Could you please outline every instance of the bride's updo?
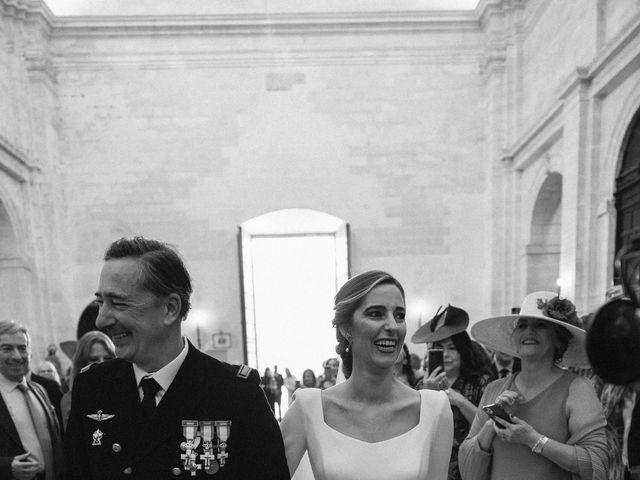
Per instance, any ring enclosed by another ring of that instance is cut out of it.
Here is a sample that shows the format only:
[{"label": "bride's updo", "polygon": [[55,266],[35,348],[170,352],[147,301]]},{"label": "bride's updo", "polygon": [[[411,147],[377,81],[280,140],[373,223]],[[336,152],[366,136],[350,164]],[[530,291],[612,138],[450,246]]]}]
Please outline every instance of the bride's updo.
[{"label": "bride's updo", "polygon": [[332,324],[336,329],[336,336],[338,343],[336,347],[336,353],[341,356],[343,372],[346,378],[349,378],[351,374],[353,365],[353,355],[351,346],[349,341],[341,332],[340,327],[350,325],[352,321],[354,312],[360,305],[365,296],[378,285],[385,284],[393,284],[399,289],[404,300],[405,295],[404,290],[400,283],[392,276],[385,272],[377,270],[371,270],[358,275],[351,278],[340,288],[335,297],[334,306],[335,313]]}]

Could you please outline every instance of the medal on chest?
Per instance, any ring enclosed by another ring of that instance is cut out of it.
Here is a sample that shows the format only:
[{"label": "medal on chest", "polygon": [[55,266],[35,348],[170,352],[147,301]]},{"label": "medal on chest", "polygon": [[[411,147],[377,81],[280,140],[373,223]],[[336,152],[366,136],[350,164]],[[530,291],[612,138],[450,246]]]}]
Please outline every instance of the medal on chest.
[{"label": "medal on chest", "polygon": [[231,424],[230,420],[215,421],[207,420],[183,420],[182,423],[184,440],[180,446],[183,453],[180,457],[184,470],[189,472],[194,477],[199,469],[210,475],[217,473],[221,467],[224,467],[229,454],[227,450]]}]

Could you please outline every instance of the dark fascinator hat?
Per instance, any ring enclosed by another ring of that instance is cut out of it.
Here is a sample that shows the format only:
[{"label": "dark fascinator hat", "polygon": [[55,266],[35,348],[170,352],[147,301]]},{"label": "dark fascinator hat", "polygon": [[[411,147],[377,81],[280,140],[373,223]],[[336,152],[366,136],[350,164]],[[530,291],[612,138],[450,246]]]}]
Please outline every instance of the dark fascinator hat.
[{"label": "dark fascinator hat", "polygon": [[467,312],[463,309],[448,305],[445,309],[441,311],[442,305],[438,310],[432,320],[419,328],[413,335],[411,339],[412,343],[431,343],[440,341],[450,337],[458,333],[465,331],[469,323],[469,317]]}]

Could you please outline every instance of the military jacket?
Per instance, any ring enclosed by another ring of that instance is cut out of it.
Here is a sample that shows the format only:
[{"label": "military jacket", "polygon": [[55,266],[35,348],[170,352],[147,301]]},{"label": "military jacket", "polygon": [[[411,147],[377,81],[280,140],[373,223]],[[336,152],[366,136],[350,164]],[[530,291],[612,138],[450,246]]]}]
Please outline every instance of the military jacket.
[{"label": "military jacket", "polygon": [[[188,353],[173,382],[161,399],[150,421],[142,424],[140,400],[132,365],[128,362],[118,359],[95,365],[77,376],[73,384],[72,403],[65,444],[65,453],[70,479],[85,480],[205,478],[216,480],[234,479],[241,480],[282,480],[290,478],[279,427],[259,385],[259,377],[256,371],[245,366],[233,366],[219,361],[201,352],[189,344]],[[227,457],[216,460],[219,468],[216,473],[202,469],[202,440],[197,450],[186,451],[187,442],[182,421],[206,422],[231,421],[225,448],[213,452]],[[194,464],[200,464],[199,469],[185,470],[187,453],[198,453]]]}]

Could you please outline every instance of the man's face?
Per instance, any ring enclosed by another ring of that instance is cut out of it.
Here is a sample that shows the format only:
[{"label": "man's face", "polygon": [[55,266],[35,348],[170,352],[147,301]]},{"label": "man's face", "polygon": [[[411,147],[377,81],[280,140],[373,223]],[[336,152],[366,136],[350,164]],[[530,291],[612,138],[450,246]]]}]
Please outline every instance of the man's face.
[{"label": "man's face", "polygon": [[0,335],[0,373],[5,376],[8,380],[20,382],[29,369],[30,349],[26,335],[21,332],[13,334],[6,334]]},{"label": "man's face", "polygon": [[97,327],[109,335],[115,344],[117,357],[138,364],[142,369],[162,353],[166,332],[163,320],[166,312],[163,298],[140,287],[141,266],[139,260],[132,258],[108,259],[102,270],[96,295],[100,310],[96,322]]}]

